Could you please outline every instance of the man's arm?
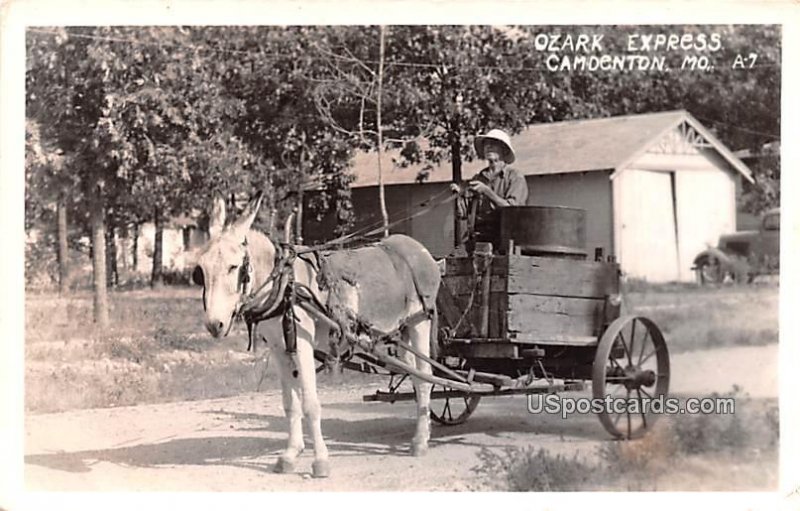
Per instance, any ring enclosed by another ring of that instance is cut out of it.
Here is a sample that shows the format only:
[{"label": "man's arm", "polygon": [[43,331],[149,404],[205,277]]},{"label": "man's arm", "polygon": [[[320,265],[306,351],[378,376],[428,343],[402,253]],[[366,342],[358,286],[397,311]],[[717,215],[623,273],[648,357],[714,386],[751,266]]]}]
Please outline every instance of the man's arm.
[{"label": "man's arm", "polygon": [[515,172],[514,177],[511,183],[505,198],[508,206],[523,205],[527,204],[528,192],[528,186],[524,176]]},{"label": "man's arm", "polygon": [[505,196],[501,196],[484,183],[477,181],[470,182],[470,188],[475,192],[480,193],[493,202],[495,206],[502,207],[526,204],[528,193],[527,183],[524,177],[516,173],[515,176]]},{"label": "man's arm", "polygon": [[477,192],[482,194],[494,203],[498,207],[505,207],[513,204],[507,199],[502,197],[491,189],[490,187],[482,183],[478,183],[478,184],[472,188]]}]

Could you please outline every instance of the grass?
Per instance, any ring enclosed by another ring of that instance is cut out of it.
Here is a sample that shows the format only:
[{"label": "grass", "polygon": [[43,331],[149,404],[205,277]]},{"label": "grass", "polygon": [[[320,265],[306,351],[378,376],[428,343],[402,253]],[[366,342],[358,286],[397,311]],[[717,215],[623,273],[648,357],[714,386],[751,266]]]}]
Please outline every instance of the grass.
[{"label": "grass", "polygon": [[[64,298],[51,295],[26,295],[26,409],[31,412],[52,412],[78,408],[103,407],[178,400],[223,397],[279,386],[274,364],[265,369],[265,347],[259,347],[258,358],[246,352],[247,340],[243,325],[236,325],[227,339],[215,340],[205,331],[199,288],[166,287],[156,292],[148,289],[110,293],[111,328],[101,331],[92,324],[92,301],[90,293],[80,293]],[[671,352],[739,345],[756,345],[777,342],[777,288],[773,286],[727,286],[716,288],[687,287],[679,291],[651,286],[648,290],[626,293],[628,311],[652,317],[665,333]],[[375,382],[374,377],[346,372],[342,375],[321,375],[321,384]]]},{"label": "grass", "polygon": [[660,286],[653,286],[637,291],[628,291],[625,295],[625,301],[628,312],[649,317],[656,323],[664,334],[671,353],[731,346],[759,346],[778,342],[779,335],[778,322],[778,286],[768,284],[756,285],[737,285],[714,287],[699,287],[685,284],[680,292],[673,291],[678,284]]},{"label": "grass", "polygon": [[687,489],[701,483],[696,489],[719,490],[744,489],[773,489],[777,484],[778,452],[778,407],[775,401],[757,402],[742,396],[735,390],[723,396],[708,396],[737,398],[736,413],[727,415],[676,415],[667,417],[658,422],[644,438],[633,441],[609,441],[602,444],[593,457],[569,456],[531,447],[496,450],[483,448],[478,455],[479,463],[473,470],[480,476],[486,489],[502,491],[576,491],[599,490],[639,491]]}]

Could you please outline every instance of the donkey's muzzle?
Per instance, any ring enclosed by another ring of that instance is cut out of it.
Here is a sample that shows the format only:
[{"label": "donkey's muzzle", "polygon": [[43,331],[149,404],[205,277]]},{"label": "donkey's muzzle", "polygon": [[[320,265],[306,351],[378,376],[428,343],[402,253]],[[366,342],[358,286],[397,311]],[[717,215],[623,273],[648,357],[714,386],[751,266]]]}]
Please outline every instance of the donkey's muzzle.
[{"label": "donkey's muzzle", "polygon": [[214,319],[215,320],[206,320],[206,327],[209,332],[213,337],[217,338],[221,336],[224,330],[224,324],[222,321]]}]

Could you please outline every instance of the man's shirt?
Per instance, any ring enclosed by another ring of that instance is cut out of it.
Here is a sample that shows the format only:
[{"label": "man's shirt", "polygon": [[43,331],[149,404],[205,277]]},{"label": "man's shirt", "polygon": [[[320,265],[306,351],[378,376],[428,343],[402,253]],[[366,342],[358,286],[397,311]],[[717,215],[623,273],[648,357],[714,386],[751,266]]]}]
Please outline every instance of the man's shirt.
[{"label": "man's shirt", "polygon": [[[480,171],[474,179],[478,180],[486,184],[499,196],[508,201],[510,206],[525,205],[528,197],[528,187],[524,176],[507,165],[502,171],[497,173],[493,179],[488,178],[491,170],[487,167]],[[474,227],[476,239],[480,241],[490,241],[496,244],[499,243],[499,224],[496,212],[498,208],[489,198],[481,194],[474,194],[470,199],[466,200],[460,209],[468,214],[475,208]],[[462,230],[463,242],[469,237],[468,229]]]},{"label": "man's shirt", "polygon": [[[489,179],[490,169],[487,167],[480,171],[477,178],[488,185],[490,188],[502,198],[507,200],[511,206],[521,205],[525,205],[528,197],[528,187],[525,178],[513,168],[506,166],[503,170],[497,173],[493,179]],[[497,207],[492,201],[485,197],[482,197],[482,203],[484,203],[493,210]]]}]

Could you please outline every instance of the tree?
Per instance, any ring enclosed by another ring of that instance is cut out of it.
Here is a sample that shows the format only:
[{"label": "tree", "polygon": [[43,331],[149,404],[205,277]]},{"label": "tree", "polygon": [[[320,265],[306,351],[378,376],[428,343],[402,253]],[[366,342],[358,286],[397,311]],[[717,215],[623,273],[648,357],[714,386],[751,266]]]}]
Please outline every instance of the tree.
[{"label": "tree", "polygon": [[319,117],[314,106],[313,88],[331,72],[317,56],[314,49],[327,37],[327,27],[231,27],[212,29],[209,37],[224,41],[231,57],[225,79],[226,93],[242,102],[242,114],[233,123],[233,132],[259,159],[258,172],[251,172],[246,182],[249,191],[258,188],[266,191],[264,210],[274,210],[279,218],[270,218],[271,225],[281,225],[289,211],[303,204],[302,197],[304,190],[312,189],[318,192],[308,204],[310,210],[305,213],[315,216],[332,211],[336,211],[338,231],[345,230],[352,220],[349,186],[350,179],[346,172],[353,148],[349,141]]}]

